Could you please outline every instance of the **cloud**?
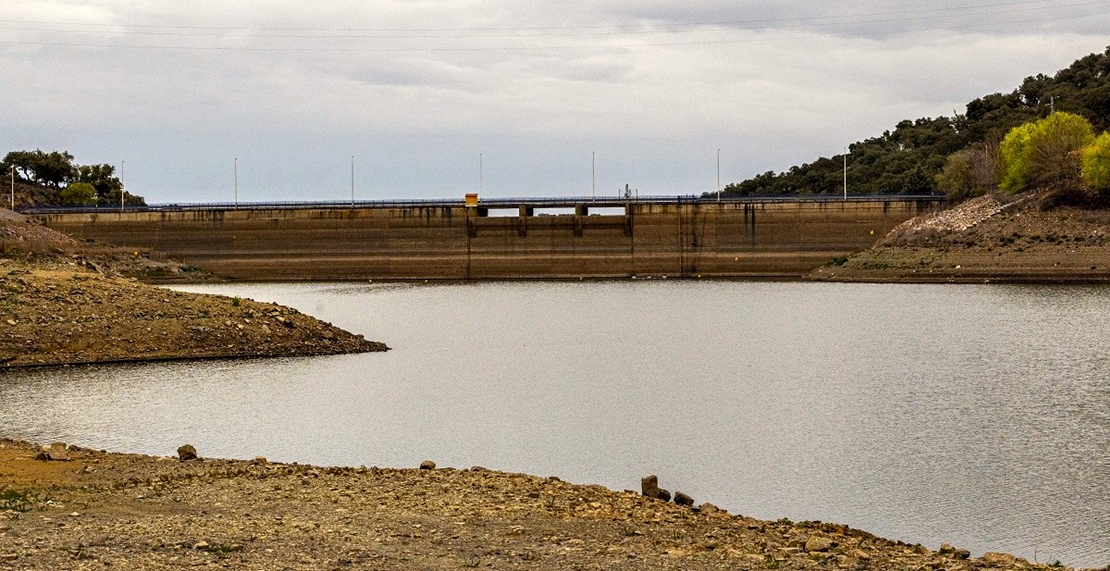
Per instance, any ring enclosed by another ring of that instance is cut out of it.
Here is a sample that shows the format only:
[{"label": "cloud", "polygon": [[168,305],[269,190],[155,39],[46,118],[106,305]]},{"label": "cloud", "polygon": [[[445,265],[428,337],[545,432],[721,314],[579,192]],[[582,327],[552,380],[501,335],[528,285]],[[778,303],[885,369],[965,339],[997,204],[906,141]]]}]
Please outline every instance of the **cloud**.
[{"label": "cloud", "polygon": [[[67,146],[109,163],[127,159],[137,185],[166,200],[182,189],[196,197],[223,178],[225,156],[256,152],[244,168],[259,168],[269,188],[306,188],[335,168],[316,165],[360,153],[379,166],[374,179],[400,194],[435,194],[470,177],[472,155],[490,149],[503,170],[506,193],[516,176],[548,194],[581,187],[581,170],[574,165],[592,150],[605,150],[606,169],[623,170],[661,193],[691,188],[717,147],[727,149],[729,181],[835,153],[847,143],[881,133],[902,119],[949,114],[976,96],[1013,89],[1028,75],[1054,72],[1087,53],[1104,50],[1110,18],[1071,18],[1110,9],[1110,3],[1077,0],[937,2],[921,7],[895,2],[802,3],[798,2],[595,2],[587,3],[455,0],[350,3],[324,0],[307,7],[301,2],[48,2],[16,0],[0,5],[0,83],[0,141],[13,148]],[[167,171],[175,163],[195,166],[161,174],[138,159]]]}]

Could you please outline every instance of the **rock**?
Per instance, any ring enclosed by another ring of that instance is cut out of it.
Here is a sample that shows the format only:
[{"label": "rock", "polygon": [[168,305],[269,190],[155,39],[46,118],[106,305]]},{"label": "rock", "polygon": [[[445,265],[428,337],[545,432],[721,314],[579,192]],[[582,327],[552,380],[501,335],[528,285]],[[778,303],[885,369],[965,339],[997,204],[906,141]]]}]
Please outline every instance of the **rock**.
[{"label": "rock", "polygon": [[970,558],[970,551],[966,549],[959,549],[954,552],[954,557],[961,560],[966,560]]},{"label": "rock", "polygon": [[680,491],[676,491],[674,497],[674,502],[679,505],[688,506],[692,506],[694,502],[693,498],[686,494]]},{"label": "rock", "polygon": [[812,536],[805,542],[805,552],[826,552],[834,546],[834,542],[826,537],[818,536]]},{"label": "rock", "polygon": [[49,446],[43,446],[41,451],[36,457],[37,459],[51,461],[70,461],[66,445],[60,442],[56,442]]},{"label": "rock", "polygon": [[938,548],[938,553],[942,555],[947,555],[955,553],[955,549],[951,545],[947,543],[942,543],[939,549]]},{"label": "rock", "polygon": [[266,465],[268,464],[268,460],[263,456],[256,456],[253,461],[255,465]]},{"label": "rock", "polygon": [[1013,555],[996,552],[986,552],[981,558],[983,562],[993,566],[1012,566],[1015,562],[1015,558]]},{"label": "rock", "polygon": [[659,490],[657,498],[665,502],[669,502],[671,499],[671,495],[669,491],[665,489],[659,488]]},{"label": "rock", "polygon": [[196,448],[189,444],[185,444],[177,449],[178,457],[180,461],[187,461],[199,459]]},{"label": "rock", "polygon": [[718,507],[711,503],[705,502],[698,507],[699,511],[706,514],[717,513],[721,511]]},{"label": "rock", "polygon": [[641,488],[643,496],[651,498],[658,498],[660,489],[658,485],[658,477],[655,475],[648,475],[650,476],[643,477],[641,481]]},{"label": "rock", "polygon": [[425,460],[420,464],[419,469],[424,470],[434,470],[436,467],[436,462],[429,460]]}]

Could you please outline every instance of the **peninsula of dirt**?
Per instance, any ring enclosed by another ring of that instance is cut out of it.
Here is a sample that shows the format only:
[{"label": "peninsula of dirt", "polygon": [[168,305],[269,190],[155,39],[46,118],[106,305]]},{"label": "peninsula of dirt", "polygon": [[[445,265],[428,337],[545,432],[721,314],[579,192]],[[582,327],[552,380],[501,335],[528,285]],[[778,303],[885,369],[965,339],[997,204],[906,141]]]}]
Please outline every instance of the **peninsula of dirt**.
[{"label": "peninsula of dirt", "polygon": [[1110,210],[1103,208],[1084,208],[1058,204],[1058,195],[1049,191],[1018,194],[991,194],[973,199],[951,208],[910,219],[879,240],[873,248],[815,270],[807,277],[814,280],[928,283],[933,282],[994,283],[1110,283]]},{"label": "peninsula of dirt", "polygon": [[[763,521],[724,512],[708,504],[685,506],[646,497],[635,491],[619,492],[547,478],[472,468],[397,469],[325,467],[239,460],[161,458],[100,452],[59,444],[46,453],[26,442],[0,441],[0,569],[173,569],[202,567],[240,569],[675,569],[843,569],[856,570],[951,569],[1048,569],[998,552],[971,559],[967,551],[943,545],[939,551],[883,539],[840,525],[815,522]],[[36,460],[54,455],[66,460]]]},{"label": "peninsula of dirt", "polygon": [[367,340],[290,308],[243,299],[177,292],[144,284],[136,276],[162,281],[189,276],[188,281],[204,281],[208,274],[170,261],[157,261],[139,253],[110,248],[93,248],[9,212],[0,218],[0,328],[0,368],[115,362],[186,359],[324,355],[388,350],[384,344]]}]

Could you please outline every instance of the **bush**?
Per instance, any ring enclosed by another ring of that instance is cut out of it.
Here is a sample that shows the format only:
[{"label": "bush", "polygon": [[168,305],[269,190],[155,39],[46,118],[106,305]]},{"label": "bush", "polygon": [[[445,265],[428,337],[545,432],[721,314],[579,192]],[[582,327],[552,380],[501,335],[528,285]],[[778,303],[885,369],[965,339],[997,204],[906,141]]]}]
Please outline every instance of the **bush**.
[{"label": "bush", "polygon": [[946,194],[950,201],[957,202],[981,195],[994,189],[997,185],[998,155],[998,143],[978,146],[960,151],[949,156],[942,171],[936,178],[938,188]]},{"label": "bush", "polygon": [[82,206],[95,204],[96,198],[96,192],[95,188],[92,184],[79,182],[70,184],[60,192],[60,197],[63,205],[76,206]]},{"label": "bush", "polygon": [[1053,185],[1078,186],[1081,170],[1081,151],[1094,141],[1094,131],[1089,121],[1072,113],[1056,112],[1044,119],[1014,128],[1006,135],[1000,147],[1001,189],[1010,192],[1018,192],[1030,187],[1044,187]]},{"label": "bush", "polygon": [[1110,133],[1104,133],[1082,150],[1082,178],[1084,183],[1093,190],[1105,193],[1110,190]]}]

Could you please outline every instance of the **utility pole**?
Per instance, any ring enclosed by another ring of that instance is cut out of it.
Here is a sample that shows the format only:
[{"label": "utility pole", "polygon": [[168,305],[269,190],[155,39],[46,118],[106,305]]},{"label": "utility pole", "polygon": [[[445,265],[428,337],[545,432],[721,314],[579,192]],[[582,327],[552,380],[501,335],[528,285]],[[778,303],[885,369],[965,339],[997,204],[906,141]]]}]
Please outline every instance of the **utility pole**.
[{"label": "utility pole", "polygon": [[847,201],[847,158],[849,150],[846,146],[844,157],[843,181],[844,189],[844,200]]},{"label": "utility pole", "polygon": [[123,183],[124,173],[125,160],[121,160],[120,173],[121,190],[120,188],[121,196],[120,211],[123,212],[124,210],[124,206],[125,192]]},{"label": "utility pole", "polygon": [[596,200],[596,152],[592,150],[591,154],[592,166],[592,183],[591,196],[593,200]]},{"label": "utility pole", "polygon": [[717,151],[717,202],[720,203],[721,199],[720,169],[720,148]]},{"label": "utility pole", "polygon": [[479,171],[479,195],[481,196],[483,189],[484,182],[483,179],[483,155],[484,154],[480,153],[479,158],[480,158]]},{"label": "utility pole", "polygon": [[354,164],[354,156],[351,156],[351,205],[354,209],[355,200],[354,196],[355,191]]},{"label": "utility pole", "polygon": [[234,182],[233,184],[234,200],[234,204],[236,208],[238,203],[237,198],[237,157],[235,157],[233,163]]},{"label": "utility pole", "polygon": [[14,164],[10,166],[11,172],[11,209],[14,213],[14,187],[15,185]]}]

